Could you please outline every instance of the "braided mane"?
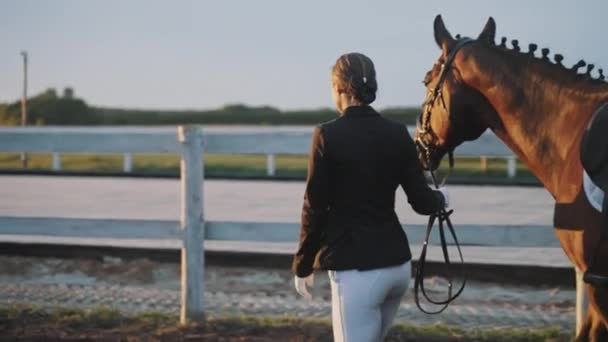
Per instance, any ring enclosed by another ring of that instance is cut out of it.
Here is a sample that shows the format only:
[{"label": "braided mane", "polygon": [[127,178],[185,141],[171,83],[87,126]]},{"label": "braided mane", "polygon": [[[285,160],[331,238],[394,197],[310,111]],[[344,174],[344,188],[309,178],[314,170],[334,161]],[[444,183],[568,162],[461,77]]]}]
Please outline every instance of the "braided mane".
[{"label": "braided mane", "polygon": [[[570,73],[576,80],[584,80],[595,83],[605,83],[607,82],[603,73],[603,69],[598,69],[598,75],[595,79],[591,74],[595,66],[594,64],[588,64],[583,60],[581,59],[570,68],[565,67],[562,63],[564,57],[560,54],[555,54],[553,58],[554,63],[549,59],[550,50],[546,48],[541,49],[541,56],[536,58],[535,53],[538,49],[538,45],[533,43],[529,44],[527,52],[522,52],[517,39],[511,40],[512,48],[507,47],[507,37],[502,37],[499,46],[492,43],[492,47],[499,50],[515,56],[523,56],[533,60],[538,60],[543,62],[547,65],[560,71]],[[586,66],[586,72],[580,74],[578,70]],[[460,35],[456,35],[456,39],[460,39]]]}]

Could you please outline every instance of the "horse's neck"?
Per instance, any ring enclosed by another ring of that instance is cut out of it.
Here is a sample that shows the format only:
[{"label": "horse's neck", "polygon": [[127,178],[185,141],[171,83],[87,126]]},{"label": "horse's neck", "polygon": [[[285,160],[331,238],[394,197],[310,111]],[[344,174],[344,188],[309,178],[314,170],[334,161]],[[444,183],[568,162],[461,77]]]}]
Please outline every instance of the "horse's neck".
[{"label": "horse's neck", "polygon": [[[475,63],[459,70],[473,70],[477,72],[463,73],[464,81],[481,93],[488,101],[493,108],[491,115],[498,116],[487,120],[489,125],[496,135],[522,159],[553,196],[557,198],[564,182],[563,171],[574,165],[580,165],[578,148],[585,126],[593,112],[604,102],[608,101],[608,91],[600,88],[591,90],[587,93],[568,88],[551,80],[543,81],[542,75],[529,75],[533,71],[514,68],[506,64],[492,70],[487,70],[473,59],[467,59],[466,63]],[[510,71],[508,75],[502,75],[498,70]],[[499,63],[501,59],[493,59]],[[518,76],[523,80],[518,82]]]}]

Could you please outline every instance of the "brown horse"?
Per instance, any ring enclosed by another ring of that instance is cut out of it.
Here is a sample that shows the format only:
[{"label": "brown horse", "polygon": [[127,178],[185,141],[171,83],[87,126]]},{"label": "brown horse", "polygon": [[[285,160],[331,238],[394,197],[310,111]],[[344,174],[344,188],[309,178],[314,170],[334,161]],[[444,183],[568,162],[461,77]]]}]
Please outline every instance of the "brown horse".
[{"label": "brown horse", "polygon": [[[436,169],[444,155],[463,142],[476,139],[489,127],[528,166],[555,199],[554,223],[555,231],[563,249],[575,267],[583,271],[588,269],[600,238],[601,214],[592,208],[582,189],[583,169],[580,161],[579,148],[584,130],[592,115],[602,104],[608,102],[608,84],[604,82],[601,72],[598,80],[590,76],[592,66],[582,75],[576,71],[586,64],[581,61],[571,68],[563,67],[561,55],[555,55],[553,63],[548,59],[549,49],[542,49],[542,57],[535,57],[536,44],[530,44],[528,52],[521,52],[516,40],[509,50],[504,37],[499,45],[495,45],[495,22],[491,17],[477,39],[454,39],[445,27],[441,17],[437,16],[434,23],[435,39],[442,51],[438,60],[427,74],[424,81],[429,91],[424,111],[419,120],[416,139],[422,164],[426,169]],[[577,340],[584,341],[608,341],[608,288],[586,285],[589,302],[588,314]],[[608,275],[608,263],[600,263],[608,258],[608,243],[602,243],[597,250],[598,272]]]}]

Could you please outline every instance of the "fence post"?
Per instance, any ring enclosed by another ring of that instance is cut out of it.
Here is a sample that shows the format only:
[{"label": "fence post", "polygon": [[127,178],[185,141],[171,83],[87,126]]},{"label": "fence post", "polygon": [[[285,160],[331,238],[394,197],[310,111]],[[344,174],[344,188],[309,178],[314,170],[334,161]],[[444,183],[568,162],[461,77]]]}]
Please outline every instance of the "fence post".
[{"label": "fence post", "polygon": [[62,166],[61,165],[61,157],[60,153],[56,152],[53,152],[52,155],[52,170],[55,171],[61,171]]},{"label": "fence post", "polygon": [[133,168],[133,155],[130,153],[124,153],[123,158],[123,172],[127,173],[132,172]]},{"label": "fence post", "polygon": [[576,334],[578,335],[582,327],[586,314],[588,304],[588,300],[585,291],[585,286],[583,280],[583,272],[576,268],[575,267],[576,275]]},{"label": "fence post", "polygon": [[509,178],[514,178],[516,175],[517,170],[516,157],[514,156],[510,156],[508,157],[507,158],[507,174]]},{"label": "fence post", "polygon": [[181,250],[181,303],[180,322],[183,324],[194,321],[200,321],[204,320],[203,296],[204,292],[204,285],[202,281],[204,273],[204,254],[203,239],[204,219],[202,207],[203,203],[203,164],[202,131],[200,127],[192,126],[178,126],[178,136],[182,146],[180,169],[181,169],[181,225],[183,232],[183,244]]},{"label": "fence post", "polygon": [[488,160],[487,156],[483,155],[481,155],[480,158],[480,169],[482,173],[487,173],[488,169]]},{"label": "fence post", "polygon": [[270,176],[274,176],[276,173],[276,158],[275,154],[268,154],[267,157],[267,175]]}]

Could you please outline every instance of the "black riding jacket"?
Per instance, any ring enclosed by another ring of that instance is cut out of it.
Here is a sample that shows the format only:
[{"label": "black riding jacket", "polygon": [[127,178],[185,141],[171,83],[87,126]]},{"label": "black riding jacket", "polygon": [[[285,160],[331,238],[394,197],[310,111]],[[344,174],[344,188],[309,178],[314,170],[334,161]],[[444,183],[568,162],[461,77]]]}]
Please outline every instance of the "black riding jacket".
[{"label": "black riding jacket", "polygon": [[293,260],[292,271],[302,278],[312,273],[314,269],[345,270],[353,269],[364,270],[398,265],[412,259],[408,241],[394,210],[396,189],[400,186],[404,189],[410,204],[417,213],[427,215],[437,211],[445,204],[442,194],[428,187],[419,162],[414,143],[405,126],[382,117],[371,106],[357,106],[347,108],[341,117],[322,124],[314,129],[309,160],[307,181],[302,211],[299,246]]}]

